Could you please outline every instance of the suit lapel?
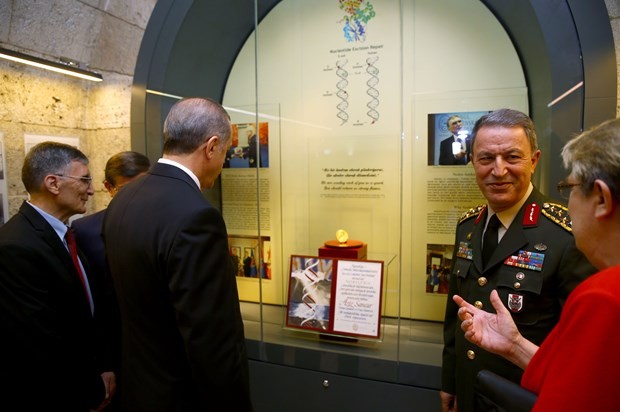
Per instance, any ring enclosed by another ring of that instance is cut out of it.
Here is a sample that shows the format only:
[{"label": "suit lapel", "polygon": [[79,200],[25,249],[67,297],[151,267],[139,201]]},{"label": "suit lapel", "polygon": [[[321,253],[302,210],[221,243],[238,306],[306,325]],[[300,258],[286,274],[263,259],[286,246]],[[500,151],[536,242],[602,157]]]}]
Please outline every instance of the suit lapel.
[{"label": "suit lapel", "polygon": [[[83,286],[74,265],[70,255],[63,242],[59,237],[55,230],[51,226],[35,209],[26,202],[24,202],[19,211],[24,215],[26,219],[39,234],[40,238],[44,240],[49,246],[58,259],[62,262],[65,270],[59,271],[79,291],[80,295],[84,297],[83,301],[87,310],[90,314],[90,306],[84,292]],[[88,274],[88,267],[85,256],[77,250],[83,265]],[[91,287],[91,295],[95,296],[92,283],[89,277],[89,283]]]}]

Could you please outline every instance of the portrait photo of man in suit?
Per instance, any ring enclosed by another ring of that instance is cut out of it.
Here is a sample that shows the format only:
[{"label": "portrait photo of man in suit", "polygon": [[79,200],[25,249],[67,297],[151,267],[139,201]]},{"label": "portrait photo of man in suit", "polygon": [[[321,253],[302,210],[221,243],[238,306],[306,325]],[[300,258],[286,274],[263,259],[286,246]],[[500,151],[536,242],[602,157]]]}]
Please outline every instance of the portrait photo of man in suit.
[{"label": "portrait photo of man in suit", "polygon": [[459,111],[455,112],[431,113],[427,114],[428,126],[428,166],[458,166],[471,165],[470,152],[471,154],[471,132],[477,119],[489,111],[482,111],[464,112]]},{"label": "portrait photo of man in suit", "polygon": [[451,135],[441,141],[440,146],[439,165],[466,165],[469,161],[469,142],[467,133],[460,133],[463,129],[463,120],[458,115],[453,115],[448,118],[446,126]]}]

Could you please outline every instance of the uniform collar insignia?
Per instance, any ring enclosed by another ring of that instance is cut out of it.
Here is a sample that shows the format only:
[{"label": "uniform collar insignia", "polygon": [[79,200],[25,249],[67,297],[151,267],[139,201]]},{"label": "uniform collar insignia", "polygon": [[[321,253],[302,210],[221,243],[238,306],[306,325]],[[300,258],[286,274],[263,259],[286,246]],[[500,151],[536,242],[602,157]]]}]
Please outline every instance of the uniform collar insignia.
[{"label": "uniform collar insignia", "polygon": [[540,206],[536,203],[533,203],[526,205],[525,212],[523,216],[523,220],[522,223],[523,227],[530,227],[537,226],[541,210]]}]

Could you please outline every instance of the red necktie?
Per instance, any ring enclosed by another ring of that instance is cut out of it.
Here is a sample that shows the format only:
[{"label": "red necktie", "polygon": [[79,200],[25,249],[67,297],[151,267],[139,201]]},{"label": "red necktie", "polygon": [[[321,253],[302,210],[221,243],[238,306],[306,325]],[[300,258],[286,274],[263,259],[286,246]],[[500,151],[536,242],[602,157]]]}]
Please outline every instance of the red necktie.
[{"label": "red necktie", "polygon": [[77,246],[74,238],[71,232],[71,229],[68,228],[65,235],[65,239],[72,259],[75,267],[78,273],[84,289],[84,291],[91,306],[92,311],[92,303],[91,299],[85,279],[84,273],[82,271],[78,258],[77,250]]}]

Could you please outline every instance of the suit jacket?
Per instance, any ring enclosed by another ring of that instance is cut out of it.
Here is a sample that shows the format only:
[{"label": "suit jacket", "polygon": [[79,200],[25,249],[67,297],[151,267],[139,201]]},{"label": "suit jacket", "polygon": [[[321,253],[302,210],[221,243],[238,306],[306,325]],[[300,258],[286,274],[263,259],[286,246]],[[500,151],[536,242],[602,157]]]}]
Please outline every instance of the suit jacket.
[{"label": "suit jacket", "polygon": [[[18,213],[0,228],[0,325],[2,332],[0,343],[0,391],[3,402],[7,405],[19,405],[20,410],[48,410],[51,404],[64,411],[86,411],[100,403],[104,395],[104,386],[100,375],[104,368],[98,336],[98,328],[94,319],[80,279],[69,254],[62,241],[52,227],[32,206],[24,201]],[[94,279],[89,279],[95,310],[98,310],[99,286]],[[89,267],[84,255],[80,256],[88,276]]]},{"label": "suit jacket", "polygon": [[106,273],[105,262],[105,256],[104,245],[102,237],[102,227],[105,210],[74,220],[71,225],[76,241],[80,250],[86,255],[91,269],[90,274],[104,278]]},{"label": "suit jacket", "polygon": [[470,144],[470,139],[466,137],[465,145],[466,143],[466,150],[467,154],[461,159],[455,159],[452,148],[452,144],[455,140],[454,136],[450,136],[440,142],[439,165],[465,165],[469,162]]},{"label": "suit jacket", "polygon": [[193,180],[181,168],[156,162],[147,175],[126,185],[111,201],[104,219],[104,237],[108,262],[118,298],[122,321],[123,356],[122,360],[121,403],[125,411],[203,411],[212,409],[216,399],[229,409],[243,411],[251,410],[248,366],[243,326],[234,271],[230,259],[226,227],[220,212],[210,205]]},{"label": "suit jacket", "polygon": [[458,307],[451,298],[454,294],[458,294],[469,302],[494,313],[489,297],[491,291],[496,288],[502,301],[512,313],[513,319],[524,337],[539,345],[558,321],[562,307],[569,293],[586,277],[597,271],[577,249],[570,228],[570,220],[565,207],[547,202],[541,193],[534,189],[499,243],[486,268],[482,268],[481,241],[486,219],[486,207],[478,207],[465,214],[457,226],[444,327],[444,344],[442,376],[442,390],[457,395],[459,412],[472,411],[474,402],[474,385],[478,371],[486,369],[519,384],[523,371],[505,359],[489,353],[465,340],[457,314]]},{"label": "suit jacket", "polygon": [[[120,316],[112,282],[106,266],[104,245],[102,235],[103,220],[105,213],[105,209],[93,214],[74,220],[71,225],[78,248],[85,256],[89,264],[89,277],[97,282],[101,290],[99,303],[98,318],[98,324],[101,328],[102,337],[101,342],[104,346],[105,364],[116,373],[117,384],[119,383],[120,375],[121,337]],[[115,402],[118,397],[118,393],[114,398]],[[110,405],[105,409],[110,409]]]}]

